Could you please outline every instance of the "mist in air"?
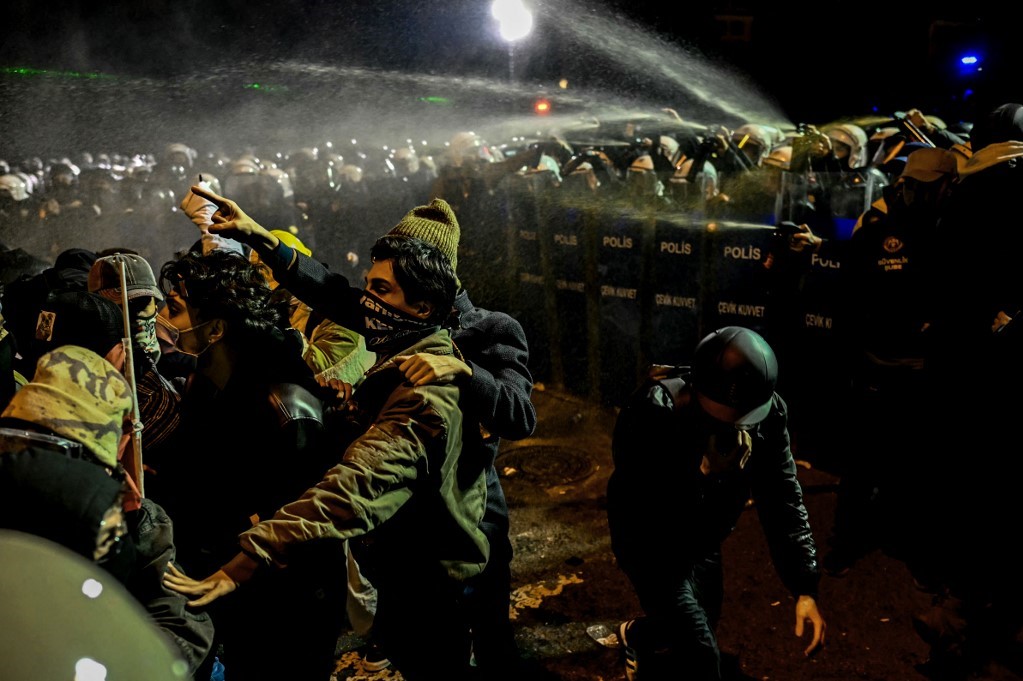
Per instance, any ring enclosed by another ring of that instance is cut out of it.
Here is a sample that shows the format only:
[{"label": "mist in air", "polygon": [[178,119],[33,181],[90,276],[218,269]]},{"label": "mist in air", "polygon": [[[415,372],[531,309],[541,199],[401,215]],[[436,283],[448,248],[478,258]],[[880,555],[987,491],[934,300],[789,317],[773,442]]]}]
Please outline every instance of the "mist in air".
[{"label": "mist in air", "polygon": [[[533,34],[510,47],[499,39],[487,2],[377,3],[372,8],[353,3],[308,7],[296,2],[248,3],[244,8],[215,3],[150,3],[130,8],[107,7],[88,17],[66,16],[38,31],[13,31],[2,81],[5,92],[0,107],[6,130],[0,157],[71,155],[80,151],[159,152],[167,143],[182,142],[202,151],[281,153],[330,141],[340,148],[347,144],[438,146],[459,130],[475,130],[497,143],[516,135],[535,136],[626,118],[674,107],[684,119],[699,125],[784,121],[779,108],[744,75],[639,26],[607,8],[570,2],[536,3]],[[542,119],[533,113],[531,104],[540,94],[556,98],[553,114]],[[15,2],[13,26],[38,22],[27,2]]]}]

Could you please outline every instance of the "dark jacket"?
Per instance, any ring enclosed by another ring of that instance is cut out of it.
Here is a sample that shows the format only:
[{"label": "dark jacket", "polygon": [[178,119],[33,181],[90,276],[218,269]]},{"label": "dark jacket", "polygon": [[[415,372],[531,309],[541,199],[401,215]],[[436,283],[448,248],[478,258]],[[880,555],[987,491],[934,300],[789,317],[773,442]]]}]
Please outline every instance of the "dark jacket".
[{"label": "dark jacket", "polygon": [[[168,442],[167,455],[154,475],[147,477],[147,493],[174,517],[180,560],[176,563],[188,575],[209,575],[238,553],[238,535],[300,495],[336,461],[337,451],[326,446],[322,404],[308,386],[312,372],[288,337],[274,330],[268,337],[250,337],[237,348],[238,360],[222,390],[200,373],[192,376],[182,394],[182,422]],[[217,644],[222,643],[230,676],[239,680],[274,678],[323,678],[329,676],[343,612],[344,576],[342,542],[311,542],[301,550],[289,570],[270,571],[249,583],[239,593],[208,608],[216,628]]]},{"label": "dark jacket", "polygon": [[[954,185],[936,229],[936,237],[941,247],[938,254],[939,262],[947,263],[949,268],[935,272],[933,291],[936,297],[937,326],[949,358],[954,361],[973,352],[987,352],[992,324],[998,310],[1013,316],[1023,307],[1023,285],[1018,275],[1017,255],[1023,247],[1023,222],[1018,206],[1018,198],[1023,187],[1023,141],[1009,140],[976,150],[961,170],[958,182]],[[979,241],[986,245],[974,253],[970,246]],[[1016,136],[1023,138],[1023,130]]]},{"label": "dark jacket", "polygon": [[752,448],[746,467],[719,474],[704,475],[700,469],[704,449],[697,447],[699,408],[687,383],[688,371],[676,379],[677,402],[666,382],[648,381],[636,391],[619,414],[612,442],[614,466],[608,485],[608,517],[613,549],[620,565],[628,573],[632,566],[664,564],[677,567],[674,571],[682,575],[698,561],[718,550],[734,528],[748,500],[753,499],[770,548],[771,556],[784,585],[795,595],[816,595],[819,576],[815,546],[789,441],[786,403],[775,393],[769,416],[751,430]]},{"label": "dark jacket", "polygon": [[452,331],[452,338],[461,357],[472,369],[472,376],[461,384],[463,410],[482,426],[485,431],[484,442],[491,453],[491,465],[497,453],[499,438],[518,440],[532,435],[536,425],[536,413],[530,398],[532,387],[532,378],[528,368],[528,346],[525,333],[518,321],[505,313],[478,308],[471,301],[466,291],[462,290],[455,299],[455,308],[458,313],[458,327]]},{"label": "dark jacket", "polygon": [[24,276],[5,286],[2,296],[6,326],[14,338],[15,345],[22,358],[16,358],[14,368],[30,379],[35,370],[36,361],[44,352],[35,341],[35,332],[38,316],[50,292],[87,290],[87,279],[92,264],[96,259],[96,253],[84,249],[74,248],[63,251],[57,258],[53,266],[34,276]]},{"label": "dark jacket", "polygon": [[128,514],[129,531],[134,539],[136,554],[135,571],[127,586],[129,590],[142,604],[161,630],[172,642],[188,664],[193,673],[206,657],[213,645],[214,629],[213,622],[207,613],[186,606],[188,597],[167,588],[162,580],[168,564],[176,560],[173,523],[163,508],[148,498],[143,498],[141,508]]},{"label": "dark jacket", "polygon": [[[460,405],[464,415],[463,452],[486,466],[487,484],[487,507],[485,523],[496,525],[504,534],[487,532],[491,542],[507,543],[508,515],[507,503],[495,465],[501,439],[518,440],[531,436],[535,429],[537,419],[534,406],[531,401],[532,377],[528,368],[528,347],[525,333],[518,321],[504,313],[475,307],[464,289],[455,299],[455,308],[458,313],[458,328],[451,332],[459,356],[472,369],[472,375],[460,381]],[[510,561],[511,549],[506,545],[502,554]]]},{"label": "dark jacket", "polygon": [[90,560],[94,559],[100,525],[105,512],[117,503],[121,492],[121,484],[115,480],[99,465],[59,449],[66,440],[53,435],[42,435],[50,441],[36,440],[37,435],[12,427],[0,432],[0,527],[16,530],[40,536],[61,544]]},{"label": "dark jacket", "polygon": [[[92,560],[102,516],[121,495],[121,483],[109,476],[102,466],[41,447],[28,438],[1,434],[0,440],[0,509],[0,526],[35,534],[59,543]],[[133,550],[127,554],[131,561],[121,575],[127,589],[149,614],[156,626],[171,642],[193,672],[212,649],[214,630],[209,615],[186,607],[187,597],[164,587],[162,580],[167,564],[176,558],[173,523],[164,510],[150,499],[143,499],[141,509],[126,514],[128,537],[121,541],[131,541]]]},{"label": "dark jacket", "polygon": [[862,217],[848,244],[840,273],[840,331],[847,337],[848,348],[857,354],[850,359],[861,360],[860,353],[869,353],[873,362],[887,363],[918,364],[926,354],[927,335],[925,330],[932,317],[929,288],[935,264],[934,251],[934,228],[938,213],[907,207],[900,194],[901,185],[890,185],[883,189],[884,201],[875,203]]},{"label": "dark jacket", "polygon": [[182,398],[182,421],[165,448],[173,455],[164,457],[156,475],[146,477],[147,494],[164,506],[175,520],[181,561],[187,573],[206,574],[215,571],[237,552],[237,535],[272,513],[317,481],[331,464],[324,441],[323,404],[312,393],[294,382],[273,382],[259,368],[237,369],[223,390],[218,390],[209,380],[197,374],[191,380]]}]

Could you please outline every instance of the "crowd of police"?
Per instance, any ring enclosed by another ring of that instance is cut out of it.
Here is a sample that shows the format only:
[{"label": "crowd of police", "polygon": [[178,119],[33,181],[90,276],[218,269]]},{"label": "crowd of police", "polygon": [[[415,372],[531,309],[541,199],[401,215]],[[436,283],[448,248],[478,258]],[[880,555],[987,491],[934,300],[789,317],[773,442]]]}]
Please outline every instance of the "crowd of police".
[{"label": "crowd of police", "polygon": [[[647,363],[678,363],[706,330],[736,323],[775,336],[768,323],[797,325],[799,332],[830,339],[833,328],[832,290],[841,264],[836,249],[808,250],[794,271],[771,263],[793,261],[776,226],[803,225],[818,239],[847,241],[857,220],[899,175],[909,152],[922,147],[947,147],[966,161],[970,123],[947,124],[916,109],[866,121],[780,128],[755,122],[732,128],[694,124],[668,109],[624,120],[592,121],[544,136],[501,141],[462,131],[434,149],[405,144],[380,149],[326,144],[289,150],[246,149],[232,155],[173,142],[158,153],[77,152],[61,158],[0,160],[0,244],[5,249],[4,282],[48,265],[66,248],[129,248],[157,265],[171,259],[195,242],[194,226],[181,213],[179,203],[200,177],[212,189],[239,202],[268,228],[291,231],[331,269],[361,280],[370,243],[412,207],[442,195],[456,211],[463,226],[463,273],[484,303],[518,316],[534,341],[534,375],[606,402],[619,402]],[[785,279],[799,282],[800,310],[779,301]]]},{"label": "crowd of police", "polygon": [[[751,123],[733,130],[684,123],[678,116],[663,114],[581,128],[569,133],[553,133],[549,139],[518,139],[505,143],[491,143],[470,132],[459,133],[439,147],[426,150],[400,144],[383,150],[325,145],[286,150],[245,149],[236,153],[201,151],[182,143],[169,144],[160,152],[77,151],[59,158],[0,159],[0,242],[8,248],[19,247],[43,259],[51,259],[72,239],[82,246],[113,242],[141,249],[157,263],[173,256],[189,233],[179,229],[178,203],[200,174],[215,188],[247,205],[271,227],[296,230],[304,242],[325,250],[361,254],[362,234],[376,234],[375,227],[391,224],[402,207],[424,202],[437,182],[460,186],[461,204],[470,200],[475,180],[462,171],[464,159],[495,164],[538,145],[543,153],[528,170],[546,174],[566,193],[577,197],[576,187],[593,196],[627,200],[636,207],[691,210],[713,198],[718,216],[771,221],[774,216],[773,198],[763,205],[750,205],[775,187],[746,188],[743,175],[760,168],[789,169],[793,141],[804,134]],[[881,169],[888,180],[897,172],[898,147],[908,141],[899,125],[909,121],[893,119],[890,126],[837,125],[829,131],[830,138],[852,146],[848,170]]]}]

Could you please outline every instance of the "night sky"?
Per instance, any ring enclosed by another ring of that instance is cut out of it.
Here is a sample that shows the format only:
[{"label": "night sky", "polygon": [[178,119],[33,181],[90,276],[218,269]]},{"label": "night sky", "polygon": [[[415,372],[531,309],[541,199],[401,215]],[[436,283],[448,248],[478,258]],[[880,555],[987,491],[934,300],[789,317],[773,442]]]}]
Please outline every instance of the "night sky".
[{"label": "night sky", "polygon": [[[7,0],[2,30],[0,116],[7,131],[6,147],[49,143],[55,135],[74,140],[106,135],[217,128],[222,135],[239,126],[301,125],[296,119],[309,115],[317,126],[325,105],[353,122],[393,113],[406,104],[392,104],[377,88],[420,102],[435,96],[455,106],[472,98],[474,106],[526,113],[522,102],[543,94],[573,97],[584,92],[602,103],[616,97],[632,98],[641,107],[671,106],[695,121],[733,125],[764,117],[812,123],[918,107],[951,121],[970,118],[978,102],[1023,100],[1014,90],[1019,60],[1009,48],[1008,23],[971,5],[935,25],[935,10],[916,3],[886,3],[884,10],[805,3],[745,3],[754,19],[749,42],[722,43],[712,2],[689,7],[654,1],[532,2],[536,18],[533,34],[511,50],[497,37],[488,0],[446,0],[438,2],[338,2],[286,0],[151,0],[128,2],[63,1],[53,7],[30,0]],[[951,61],[960,48],[983,45],[989,68],[982,74],[961,75]],[[230,89],[267,85],[255,111],[247,108],[254,95]],[[138,129],[140,119],[168,118],[149,129]],[[99,74],[111,80],[80,78],[72,74]],[[589,100],[573,100],[568,106],[585,109]],[[415,119],[423,112],[412,109],[400,112]],[[731,101],[749,103],[748,111],[731,105]],[[567,78],[569,90],[558,88],[560,78]],[[35,69],[30,76],[12,69]],[[217,118],[234,110],[235,119]]]}]

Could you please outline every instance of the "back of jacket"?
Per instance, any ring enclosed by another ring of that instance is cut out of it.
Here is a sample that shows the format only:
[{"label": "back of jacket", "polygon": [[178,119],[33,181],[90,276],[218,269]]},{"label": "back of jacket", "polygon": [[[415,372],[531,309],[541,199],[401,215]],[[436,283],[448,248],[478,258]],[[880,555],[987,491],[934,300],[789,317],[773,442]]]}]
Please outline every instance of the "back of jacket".
[{"label": "back of jacket", "polygon": [[[341,460],[299,498],[281,508],[273,518],[242,534],[241,549],[262,562],[286,565],[296,546],[317,538],[359,539],[353,544],[362,569],[372,582],[375,569],[402,569],[413,575],[417,564],[441,565],[453,579],[465,579],[481,572],[489,554],[488,542],[478,527],[486,504],[485,465],[474,457],[462,458],[462,415],[458,406],[460,390],[453,384],[436,384],[414,387],[405,383],[393,360],[384,360],[371,369],[353,397],[367,424],[345,449]],[[452,354],[449,332],[443,329],[407,348],[401,355],[423,352]]]}]

